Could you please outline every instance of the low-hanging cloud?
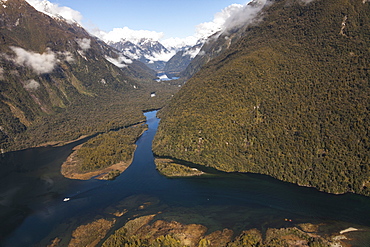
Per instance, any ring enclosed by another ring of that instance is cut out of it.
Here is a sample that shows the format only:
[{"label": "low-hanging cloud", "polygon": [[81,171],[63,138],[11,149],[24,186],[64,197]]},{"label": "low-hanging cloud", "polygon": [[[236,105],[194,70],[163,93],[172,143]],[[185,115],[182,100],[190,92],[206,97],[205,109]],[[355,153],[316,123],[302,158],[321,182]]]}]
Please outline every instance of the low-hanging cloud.
[{"label": "low-hanging cloud", "polygon": [[149,62],[152,63],[156,61],[167,61],[171,59],[176,53],[176,52],[177,51],[173,50],[169,52],[157,53],[153,53],[152,56],[144,56],[151,61]]},{"label": "low-hanging cloud", "polygon": [[[184,43],[192,46],[196,44],[198,40],[205,40],[214,34],[218,32],[222,33],[227,32],[232,29],[252,22],[256,17],[261,10],[266,4],[268,0],[253,0],[252,4],[248,3],[244,5],[240,4],[234,4],[230,5],[219,12],[215,14],[213,20],[210,22],[205,22],[200,24],[196,26],[196,30],[193,36],[190,36],[184,39],[172,38],[161,41],[166,47],[184,47]],[[313,1],[311,0],[302,0],[305,1]]]},{"label": "low-hanging cloud", "polygon": [[236,8],[232,10],[232,12],[228,18],[225,21],[222,26],[221,31],[225,33],[235,28],[238,28],[244,25],[249,24],[257,20],[256,19],[256,18],[261,11],[263,7],[267,4],[267,0],[255,0],[245,5],[240,8]]},{"label": "low-hanging cloud", "polygon": [[54,18],[59,18],[61,17],[67,21],[67,22],[72,23],[76,22],[80,24],[81,24],[82,18],[82,17],[81,13],[68,7],[60,6],[57,4],[52,3],[46,0],[26,0],[27,2],[37,10]]},{"label": "low-hanging cloud", "polygon": [[12,56],[5,54],[0,54],[3,57],[8,60],[13,62],[18,65],[27,67],[33,70],[35,73],[40,74],[51,73],[54,69],[57,64],[66,61],[71,63],[75,60],[72,53],[68,51],[60,52],[62,51],[54,52],[48,47],[45,52],[41,54],[32,51],[28,51],[20,47],[9,46],[14,53],[14,55]]},{"label": "low-hanging cloud", "polygon": [[22,48],[18,47],[13,47],[9,47],[14,51],[15,55],[14,62],[20,65],[28,67],[32,69],[38,74],[48,73],[52,72],[58,60],[54,52],[51,51],[51,49],[47,49],[43,54],[36,53],[31,51],[31,52],[27,51]]},{"label": "low-hanging cloud", "polygon": [[86,51],[91,48],[91,40],[87,38],[83,38],[81,39],[76,39],[76,41],[81,49],[84,51]]},{"label": "low-hanging cloud", "polygon": [[202,38],[207,38],[213,34],[220,31],[225,28],[225,23],[233,16],[240,13],[244,6],[240,4],[233,4],[223,9],[222,11],[215,14],[214,17],[213,21],[209,22],[202,23],[196,26],[196,32],[195,37],[196,35],[199,39]]}]

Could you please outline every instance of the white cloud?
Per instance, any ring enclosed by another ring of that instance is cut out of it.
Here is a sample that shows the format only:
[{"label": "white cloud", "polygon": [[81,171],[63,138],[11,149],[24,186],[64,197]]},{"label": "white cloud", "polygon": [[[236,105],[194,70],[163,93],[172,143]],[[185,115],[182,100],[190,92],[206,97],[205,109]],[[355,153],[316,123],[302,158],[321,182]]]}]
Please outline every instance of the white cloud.
[{"label": "white cloud", "polygon": [[30,80],[28,80],[24,85],[25,90],[26,89],[35,90],[39,88],[40,84],[40,83],[33,79]]},{"label": "white cloud", "polygon": [[172,50],[173,49],[178,50],[186,46],[193,46],[197,43],[198,39],[196,36],[189,36],[185,38],[171,38],[165,39],[159,42],[162,44],[168,49]]},{"label": "white cloud", "polygon": [[80,24],[81,24],[82,18],[82,17],[81,13],[68,7],[60,6],[57,4],[52,3],[46,0],[25,0],[37,10],[54,18],[60,18],[60,17],[64,18],[67,22],[71,23],[76,22]]},{"label": "white cloud", "polygon": [[243,7],[239,9],[235,9],[232,13],[225,21],[223,25],[222,30],[224,32],[226,32],[233,28],[237,27],[237,28],[243,25],[253,22],[262,9],[266,4],[268,0],[254,0],[252,4],[247,4],[243,6]]},{"label": "white cloud", "polygon": [[150,62],[157,61],[167,61],[173,57],[176,53],[176,51],[174,50],[170,52],[156,53],[155,53],[151,56],[144,56],[148,59],[152,61]]},{"label": "white cloud", "polygon": [[114,42],[118,42],[122,40],[127,40],[133,43],[137,44],[140,40],[144,38],[148,39],[152,39],[153,41],[157,41],[161,39],[164,35],[162,32],[158,32],[145,30],[133,30],[127,27],[122,27],[124,28],[115,28],[111,31],[109,32],[105,32],[100,30],[96,30],[93,35],[95,35],[101,39],[106,42],[110,41]]},{"label": "white cloud", "polygon": [[[212,21],[202,23],[196,26],[194,35],[184,38],[178,38],[174,37],[162,40],[164,36],[164,32],[160,32],[145,30],[133,30],[128,27],[115,28],[111,31],[107,32],[97,29],[90,29],[91,33],[106,42],[118,42],[122,40],[126,40],[136,44],[143,38],[150,39],[154,41],[160,41],[167,49],[177,51],[181,48],[187,46],[194,46],[198,40],[207,38],[217,32],[224,32],[233,27],[238,26],[254,19],[267,0],[253,0],[254,4],[253,5],[243,4],[233,4],[216,13]],[[74,21],[81,24],[82,16],[79,12],[67,7],[63,7],[45,0],[25,0],[38,10],[54,17],[60,17],[60,16],[69,21]],[[88,46],[87,43],[83,44],[79,43],[82,50],[86,50]],[[300,0],[305,2],[309,2],[314,0]]]},{"label": "white cloud", "polygon": [[199,47],[195,49],[190,49],[183,54],[183,56],[189,55],[192,60],[196,55],[198,55],[201,49],[201,47]]},{"label": "white cloud", "polygon": [[76,39],[76,41],[80,47],[83,51],[86,51],[91,48],[91,40],[87,38],[83,38],[81,39]]},{"label": "white cloud", "polygon": [[34,70],[34,72],[38,73],[39,74],[48,73],[52,72],[57,62],[56,54],[52,52],[49,48],[42,54],[27,51],[22,48],[18,47],[12,47],[14,46],[10,47],[15,53],[16,57],[14,58],[14,62],[20,65],[29,67],[30,68]]},{"label": "white cloud", "polygon": [[145,30],[133,30],[127,27],[119,28],[114,28],[111,32],[106,32],[99,30],[92,31],[95,35],[106,42],[118,42],[122,40],[127,40],[135,44],[137,44],[140,40],[144,38],[151,39],[154,41],[158,41],[170,50],[177,50],[186,46],[194,46],[199,39],[203,39],[207,38],[213,34],[222,30],[227,29],[225,28],[233,23],[230,22],[234,22],[237,20],[230,20],[231,16],[238,15],[236,16],[242,15],[243,10],[247,5],[236,4],[232,4],[224,9],[220,12],[215,14],[213,21],[209,22],[202,23],[196,26],[196,30],[194,35],[184,38],[180,38],[172,37],[167,39],[161,40],[164,35],[162,32],[158,32]]},{"label": "white cloud", "polygon": [[220,12],[216,13],[212,22],[208,22],[202,23],[196,26],[196,31],[195,36],[199,38],[206,38],[217,32],[222,30],[225,28],[225,24],[230,17],[240,12],[244,7],[244,5],[238,4],[233,4],[225,8]]},{"label": "white cloud", "polygon": [[132,62],[133,61],[121,55],[119,56],[117,57],[119,58],[114,58],[107,56],[105,56],[105,59],[116,66],[120,68],[128,67],[127,66],[127,64],[131,64]]},{"label": "white cloud", "polygon": [[[160,42],[166,47],[180,48],[187,45],[192,46],[196,44],[198,40],[204,40],[208,38],[212,35],[218,32],[225,32],[229,30],[234,27],[238,27],[243,24],[245,24],[252,21],[260,11],[265,4],[266,4],[266,0],[255,0],[255,5],[249,5],[248,3],[244,5],[240,4],[233,4],[225,8],[219,12],[215,14],[213,20],[209,22],[202,23],[196,26],[196,30],[193,36],[190,36],[184,39],[176,38],[172,38],[166,39]],[[302,0],[305,1],[313,1],[311,0]]]},{"label": "white cloud", "polygon": [[50,48],[47,48],[45,52],[41,54],[32,51],[28,51],[20,47],[9,46],[14,53],[14,56],[10,56],[6,54],[0,54],[3,57],[8,60],[12,61],[17,64],[23,66],[27,67],[31,69],[38,74],[51,73],[54,69],[57,64],[64,61],[73,62],[74,58],[72,53],[68,51],[62,52],[58,52],[54,53]]}]

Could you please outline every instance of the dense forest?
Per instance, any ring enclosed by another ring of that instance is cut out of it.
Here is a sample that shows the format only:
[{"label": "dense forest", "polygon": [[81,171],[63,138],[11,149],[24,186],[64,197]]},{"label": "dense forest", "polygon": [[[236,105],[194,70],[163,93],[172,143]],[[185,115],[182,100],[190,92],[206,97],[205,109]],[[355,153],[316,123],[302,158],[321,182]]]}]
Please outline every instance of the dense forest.
[{"label": "dense forest", "polygon": [[[55,19],[37,11],[24,0],[14,0],[8,2],[0,11],[0,117],[0,152],[6,152],[41,145],[47,142],[59,142],[70,141],[84,135],[88,135],[134,124],[145,120],[141,111],[156,108],[161,108],[168,99],[178,90],[177,86],[154,81],[156,73],[138,61],[132,61],[97,38],[92,36],[80,26],[75,23],[69,23],[61,19]],[[149,94],[154,91],[158,95],[152,99]]]},{"label": "dense forest", "polygon": [[[370,89],[369,85],[370,37],[370,2],[356,0],[320,0],[307,2],[295,0],[282,0],[266,5],[254,23],[243,27],[243,36],[220,55],[209,62],[189,80],[168,106],[160,112],[161,122],[158,133],[154,141],[154,152],[159,156],[170,157],[212,167],[229,172],[249,172],[266,174],[282,180],[316,188],[333,193],[353,192],[370,196],[370,141],[369,131]],[[219,39],[224,39],[227,34],[223,34]]]},{"label": "dense forest", "polygon": [[96,170],[108,167],[122,161],[127,162],[132,159],[135,148],[135,143],[137,139],[145,129],[145,126],[143,124],[137,126],[121,129],[117,131],[113,131],[106,133],[101,134],[96,137],[91,139],[85,143],[83,145],[77,152],[78,166],[78,172],[87,172]]},{"label": "dense forest", "polygon": [[[255,229],[245,230],[238,234],[229,229],[225,229],[211,232],[205,226],[198,224],[191,224],[185,225],[175,221],[168,222],[161,220],[156,220],[152,223],[150,223],[156,215],[146,215],[134,219],[127,222],[124,226],[117,230],[104,241],[102,247],[127,246],[134,247],[138,246],[143,247],[162,247],[166,246],[175,247],[185,247],[189,246],[198,247],[210,247],[214,246],[233,247],[241,246],[256,247],[278,247],[299,246],[328,247],[333,245],[336,241],[329,240],[315,234],[311,234],[301,230],[296,227],[276,229],[270,227],[263,235],[259,230]],[[301,224],[300,227],[306,230],[305,224]],[[84,244],[90,242],[86,240]]]}]

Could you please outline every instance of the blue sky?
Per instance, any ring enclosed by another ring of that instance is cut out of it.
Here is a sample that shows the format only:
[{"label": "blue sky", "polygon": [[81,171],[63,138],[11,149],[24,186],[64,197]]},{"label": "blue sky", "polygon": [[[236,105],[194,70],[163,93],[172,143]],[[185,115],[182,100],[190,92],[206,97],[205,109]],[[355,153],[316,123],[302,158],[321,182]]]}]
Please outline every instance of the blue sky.
[{"label": "blue sky", "polygon": [[83,17],[82,22],[85,27],[91,28],[95,27],[106,32],[113,30],[113,28],[120,28],[127,27],[134,30],[147,30],[165,33],[163,38],[169,38],[173,37],[184,38],[193,35],[198,24],[212,21],[215,14],[230,5],[236,3],[245,5],[249,0],[88,0],[48,0],[52,3],[56,3],[60,6],[67,6],[81,13]]}]

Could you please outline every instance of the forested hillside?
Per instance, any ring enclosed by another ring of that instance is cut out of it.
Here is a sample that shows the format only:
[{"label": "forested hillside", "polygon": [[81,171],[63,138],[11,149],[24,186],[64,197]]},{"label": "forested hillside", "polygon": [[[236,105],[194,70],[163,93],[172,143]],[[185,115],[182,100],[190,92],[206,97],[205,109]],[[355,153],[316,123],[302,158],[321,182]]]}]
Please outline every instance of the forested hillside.
[{"label": "forested hillside", "polygon": [[[241,38],[208,63],[188,81],[167,107],[161,111],[161,124],[153,145],[156,155],[170,157],[212,167],[229,172],[249,172],[266,174],[282,180],[302,185],[315,187],[321,190],[333,193],[353,192],[370,196],[370,146],[369,131],[370,89],[369,85],[370,53],[370,2],[361,0],[275,0],[267,3],[253,24],[243,27]],[[223,34],[218,39],[224,39],[229,34]]]},{"label": "forested hillside", "polygon": [[[87,33],[82,27],[75,23],[68,22],[61,18],[54,18],[37,11],[24,0],[3,1],[0,7],[0,146],[1,152],[38,145],[48,141],[64,141],[71,140],[83,135],[99,132],[132,124],[144,120],[141,110],[161,107],[165,99],[169,98],[174,92],[171,88],[154,82],[155,73],[140,62],[131,60],[103,42]],[[153,91],[157,91],[158,98],[151,99],[149,94]]]}]

